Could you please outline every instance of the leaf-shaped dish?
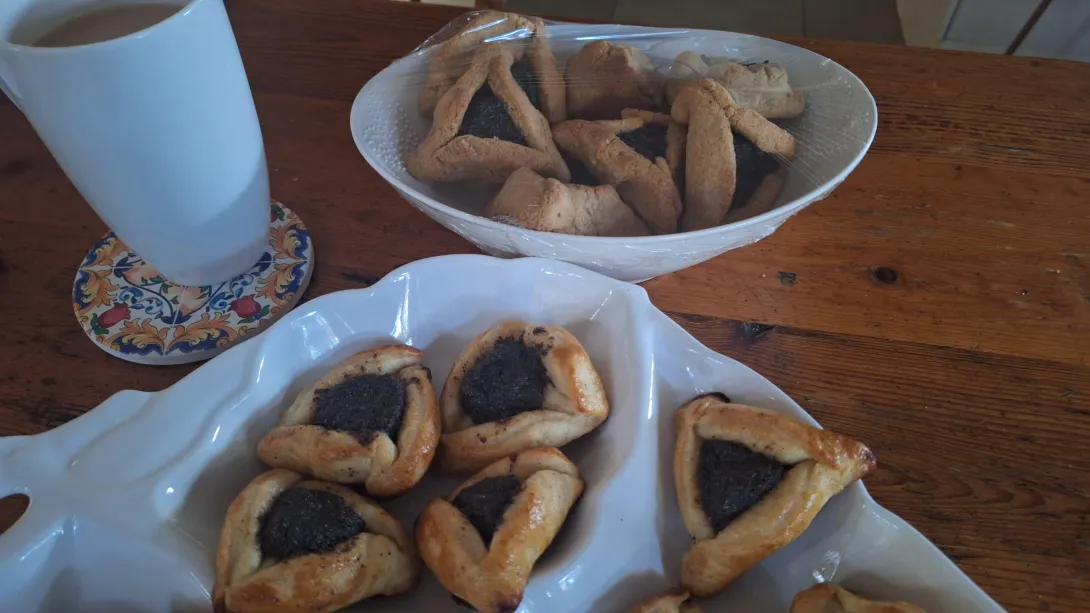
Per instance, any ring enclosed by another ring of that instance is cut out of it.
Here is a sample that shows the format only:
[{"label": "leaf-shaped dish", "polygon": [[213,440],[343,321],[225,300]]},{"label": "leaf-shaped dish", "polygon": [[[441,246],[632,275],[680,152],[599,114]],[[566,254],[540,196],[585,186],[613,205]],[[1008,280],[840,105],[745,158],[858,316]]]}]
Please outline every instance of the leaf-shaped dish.
[{"label": "leaf-shaped dish", "polygon": [[[564,449],[582,471],[587,484],[585,496],[535,570],[520,611],[619,611],[675,585],[689,540],[679,516],[671,473],[675,409],[696,394],[720,390],[736,401],[782,411],[814,424],[803,410],[774,385],[741,363],[708,350],[651,304],[643,289],[565,263],[536,259],[500,260],[482,256],[449,256],[416,262],[397,270],[372,287],[328,295],[305,304],[258,337],[224,353],[168,389],[155,393],[121,391],[87,414],[41,436],[0,438],[0,496],[23,491],[32,498],[30,509],[0,541],[0,611],[176,612],[209,610],[213,555],[226,507],[243,486],[261,470],[255,446],[296,393],[348,354],[394,340],[422,348],[437,381],[442,381],[458,353],[479,332],[510,318],[565,326],[582,341],[606,383],[613,413],[601,428]],[[915,529],[880,507],[858,482],[832,500],[798,541],[776,553],[708,604],[709,610],[786,611],[794,594],[820,580],[834,580],[876,596],[912,600],[933,613],[1002,610]],[[358,611],[461,611],[428,573],[412,595],[369,602]],[[449,492],[459,480],[429,475],[418,488],[385,506],[409,526],[429,498]]]}]

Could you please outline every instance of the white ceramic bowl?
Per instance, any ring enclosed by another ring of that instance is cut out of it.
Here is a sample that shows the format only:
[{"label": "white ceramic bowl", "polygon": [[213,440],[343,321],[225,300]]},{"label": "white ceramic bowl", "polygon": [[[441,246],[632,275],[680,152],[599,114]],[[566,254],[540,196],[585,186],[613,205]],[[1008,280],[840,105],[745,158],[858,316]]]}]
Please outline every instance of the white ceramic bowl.
[{"label": "white ceramic bowl", "polygon": [[786,185],[773,210],[739,222],[700,231],[659,236],[618,238],[573,236],[527,230],[480,217],[494,190],[480,186],[420,182],[408,174],[403,161],[425,136],[432,121],[418,113],[416,99],[427,63],[427,50],[397,61],[370,80],[359,93],[351,110],[351,130],[358,149],[369,164],[412,205],[488,253],[501,256],[527,255],[571,262],[621,280],[639,281],[685,268],[764,238],[808,204],[825,198],[859,163],[873,140],[877,124],[877,110],[871,94],[856,76],[830,59],[786,43],[745,34],[608,25],[553,24],[548,27],[551,43],[561,65],[590,39],[615,39],[643,48],[664,72],[679,52],[686,50],[744,61],[770,61],[785,66],[793,86],[807,95],[809,106],[802,117],[782,123],[797,139],[797,157],[790,163]]},{"label": "white ceramic bowl", "polygon": [[[565,326],[582,341],[603,378],[613,408],[610,418],[595,432],[564,448],[586,479],[586,491],[559,536],[534,570],[520,612],[616,613],[678,584],[681,556],[689,545],[676,501],[672,473],[675,408],[697,394],[721,390],[737,401],[765,407],[814,423],[802,409],[773,384],[739,362],[708,350],[650,303],[643,290],[564,263],[539,259],[499,260],[482,256],[450,256],[417,262],[397,270],[371,288],[339,292],[306,303],[254,339],[234,347],[160,393],[121,391],[82,417],[38,436],[0,438],[0,497],[22,491],[32,498],[28,512],[0,540],[0,612],[185,613],[209,610],[214,552],[227,506],[248,481],[263,470],[256,457],[256,445],[296,394],[349,354],[392,340],[421,347],[438,383],[444,380],[454,359],[476,334],[508,318]],[[794,594],[820,580],[830,580],[883,597],[913,600],[931,613],[998,612],[1002,610],[916,530],[877,504],[859,482],[831,500],[807,531],[708,603],[707,610],[785,613]],[[353,611],[455,613],[463,612],[427,571],[421,584],[411,595],[367,601]],[[408,527],[429,498],[449,493],[459,480],[428,475],[417,488],[386,506]]]}]

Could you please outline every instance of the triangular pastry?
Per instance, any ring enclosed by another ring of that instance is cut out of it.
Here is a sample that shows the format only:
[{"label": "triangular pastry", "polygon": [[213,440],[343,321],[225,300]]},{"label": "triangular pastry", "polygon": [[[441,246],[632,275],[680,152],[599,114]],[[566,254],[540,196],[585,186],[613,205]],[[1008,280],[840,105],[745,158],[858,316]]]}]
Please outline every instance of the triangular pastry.
[{"label": "triangular pastry", "polygon": [[450,496],[430,501],[416,522],[415,535],[422,559],[440,582],[457,600],[484,613],[510,613],[518,609],[535,563],[555,538],[573,506],[583,492],[584,484],[577,468],[556,448],[538,448],[496,461],[465,481]]},{"label": "triangular pastry", "polygon": [[648,234],[647,226],[619,196],[614,188],[608,185],[595,186],[571,185],[544,178],[527,168],[521,168],[511,174],[500,191],[490,203],[485,213],[486,217],[533,230],[576,235],[603,236],[644,236]]},{"label": "triangular pastry", "polygon": [[809,589],[799,593],[793,601],[790,613],[927,613],[920,607],[904,602],[883,602],[867,600],[831,583],[819,583]]},{"label": "triangular pastry", "polygon": [[237,496],[228,509],[216,554],[213,608],[216,613],[268,613],[276,611],[334,612],[371,596],[404,594],[414,587],[419,577],[419,562],[410,537],[398,521],[375,503],[342,486],[307,479],[295,472],[277,469],[259,475]]},{"label": "triangular pastry", "polygon": [[677,97],[671,109],[671,116],[675,122],[687,126],[685,162],[685,207],[680,224],[681,231],[691,231],[717,226],[729,220],[728,213],[732,206],[745,207],[756,195],[759,201],[754,203],[753,209],[770,207],[783,184],[783,176],[777,157],[788,158],[794,156],[795,140],[790,134],[751,110],[739,107],[721,85],[709,79],[702,79],[687,86]]},{"label": "triangular pastry", "polygon": [[564,80],[547,39],[547,30],[541,19],[497,11],[484,11],[474,15],[470,20],[450,33],[440,32],[446,38],[436,45],[429,58],[427,80],[419,96],[419,106],[422,113],[431,117],[440,98],[458,79],[470,65],[474,54],[481,45],[490,42],[500,42],[512,52],[516,60],[525,59],[529,61],[537,96],[535,105],[552,124],[566,119],[566,94]]},{"label": "triangular pastry", "polygon": [[316,383],[302,391],[282,416],[277,426],[260,441],[257,455],[268,465],[303,473],[327,481],[348,484],[362,484],[372,496],[388,497],[399,494],[415,486],[425,473],[436,452],[441,426],[436,395],[420,350],[404,345],[390,345],[358,353],[339,364]]},{"label": "triangular pastry", "polygon": [[609,405],[603,384],[588,355],[576,337],[560,327],[509,321],[477,336],[456,360],[444,385],[440,401],[443,426],[438,460],[440,468],[447,472],[468,472],[477,470],[503,457],[541,446],[561,446],[592,431],[609,416]]},{"label": "triangular pastry", "polygon": [[669,71],[666,89],[668,101],[671,105],[676,97],[689,81],[705,77],[718,81],[730,94],[737,104],[757,112],[769,119],[784,119],[798,117],[805,111],[806,99],[802,93],[794,90],[789,83],[787,73],[780,65],[764,62],[741,63],[723,59],[707,58],[691,51],[685,51],[678,55]]},{"label": "triangular pastry", "polygon": [[593,120],[614,118],[623,108],[660,109],[663,105],[663,84],[651,60],[644,51],[634,46],[609,42],[604,40],[597,40],[586,44],[580,51],[569,59],[567,66],[567,103],[569,116]]},{"label": "triangular pastry", "polygon": [[793,541],[805,530],[828,500],[853,482],[870,473],[875,467],[874,455],[861,443],[827,430],[821,430],[770,410],[726,402],[716,395],[704,395],[689,402],[676,412],[677,441],[674,459],[674,476],[682,519],[694,543],[683,559],[682,586],[700,598],[715,594],[772,553]]},{"label": "triangular pastry", "polygon": [[686,146],[683,128],[663,114],[625,109],[621,119],[592,121],[570,120],[553,127],[555,142],[568,156],[586,168],[598,182],[613,186],[623,201],[637,213],[655,234],[668,234],[676,231],[683,204],[674,179],[680,171]]},{"label": "triangular pastry", "polygon": [[431,129],[417,150],[406,162],[407,170],[419,180],[452,181],[474,180],[501,184],[515,169],[525,167],[544,175],[567,181],[571,176],[553,141],[548,121],[533,104],[537,96],[531,72],[525,61],[516,64],[514,54],[504,45],[489,43],[479,50],[471,66],[439,100]]},{"label": "triangular pastry", "polygon": [[703,609],[689,601],[689,592],[681,592],[679,593],[664,595],[642,603],[629,611],[629,613],[703,613]]}]

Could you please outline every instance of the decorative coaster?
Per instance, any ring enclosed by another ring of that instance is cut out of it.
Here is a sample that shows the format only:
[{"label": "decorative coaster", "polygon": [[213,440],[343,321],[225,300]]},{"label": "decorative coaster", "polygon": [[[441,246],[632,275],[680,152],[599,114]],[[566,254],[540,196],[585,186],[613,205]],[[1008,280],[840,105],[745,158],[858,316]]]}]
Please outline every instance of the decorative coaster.
[{"label": "decorative coaster", "polygon": [[291,310],[299,301],[309,282],[313,266],[313,248],[309,233],[296,214],[280,203],[273,201],[268,249],[248,272],[214,286],[184,286],[169,282],[111,232],[98,241],[86,255],[77,273],[73,288],[73,307],[81,327],[99,347],[118,358],[142,364],[163,365],[187,363],[211,358],[230,346],[254,335]]}]

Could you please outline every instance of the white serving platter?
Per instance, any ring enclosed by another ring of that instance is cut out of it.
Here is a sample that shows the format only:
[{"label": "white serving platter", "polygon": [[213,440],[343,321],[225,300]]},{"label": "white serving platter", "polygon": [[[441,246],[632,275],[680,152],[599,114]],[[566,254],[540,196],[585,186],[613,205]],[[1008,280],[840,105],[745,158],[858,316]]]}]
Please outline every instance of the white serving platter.
[{"label": "white serving platter", "polygon": [[[298,391],[346,356],[377,344],[398,341],[422,348],[438,383],[443,380],[455,357],[474,335],[503,320],[513,318],[565,326],[583,342],[607,385],[613,413],[600,429],[563,449],[581,468],[588,487],[561,534],[535,570],[520,612],[623,612],[638,601],[675,586],[689,540],[679,517],[671,471],[674,410],[693,395],[721,390],[738,402],[771,408],[815,423],[789,396],[743,364],[708,350],[650,303],[644,290],[565,263],[539,259],[504,260],[468,255],[423,260],[398,269],[370,288],[339,292],[307,302],[258,337],[225,352],[166,390],[154,393],[122,391],[74,421],[39,436],[0,438],[0,496],[23,492],[31,498],[29,511],[0,539],[0,612],[184,613],[209,610],[213,557],[225,508],[246,483],[262,470],[255,453],[256,443]],[[832,580],[879,597],[910,600],[935,613],[1003,611],[915,529],[878,505],[858,483],[831,501],[806,532],[707,604],[707,611],[786,612],[794,594],[820,580]],[[462,612],[426,570],[420,586],[410,595],[366,602],[349,610]],[[386,506],[409,527],[428,498],[448,493],[459,480],[429,475],[417,489]]]},{"label": "white serving platter", "polygon": [[608,237],[576,236],[534,231],[501,223],[480,216],[496,189],[478,185],[418,181],[408,173],[404,162],[428,132],[432,119],[419,114],[416,97],[424,81],[430,49],[399,59],[368,81],[353,103],[350,120],[353,138],[363,158],[411,205],[492,255],[545,257],[570,262],[624,281],[640,281],[698,264],[731,249],[743,247],[770,235],[784,222],[810,204],[825,198],[856,168],[871,145],[877,128],[878,109],[867,87],[853,73],[831,59],[790,44],[753,35],[717,31],[567,23],[549,23],[548,36],[560,67],[586,43],[599,38],[643,48],[663,75],[669,71],[675,57],[684,50],[746,62],[770,61],[784,66],[793,88],[807,95],[807,110],[801,117],[780,122],[797,140],[796,157],[788,163],[787,182],[773,209],[747,219],[699,231],[644,237]]}]

